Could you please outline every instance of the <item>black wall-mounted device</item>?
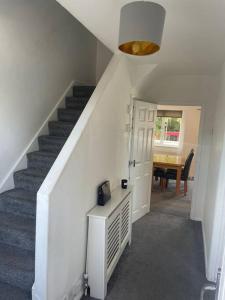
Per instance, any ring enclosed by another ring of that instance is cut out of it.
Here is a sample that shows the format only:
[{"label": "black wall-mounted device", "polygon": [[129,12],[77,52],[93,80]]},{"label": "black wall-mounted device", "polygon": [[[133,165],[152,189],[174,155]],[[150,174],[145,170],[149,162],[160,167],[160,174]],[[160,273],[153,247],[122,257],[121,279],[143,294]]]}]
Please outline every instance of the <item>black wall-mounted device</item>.
[{"label": "black wall-mounted device", "polygon": [[97,204],[101,206],[104,206],[106,202],[110,200],[111,196],[110,186],[110,182],[108,181],[104,181],[103,183],[98,186],[97,195]]}]

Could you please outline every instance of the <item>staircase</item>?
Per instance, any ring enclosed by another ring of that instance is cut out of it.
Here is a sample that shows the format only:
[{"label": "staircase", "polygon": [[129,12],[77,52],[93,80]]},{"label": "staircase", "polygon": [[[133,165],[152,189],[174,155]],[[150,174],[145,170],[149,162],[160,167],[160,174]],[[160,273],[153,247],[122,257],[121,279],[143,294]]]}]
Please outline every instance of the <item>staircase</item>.
[{"label": "staircase", "polygon": [[66,108],[58,108],[58,120],[49,122],[49,135],[39,136],[38,140],[39,146],[39,151],[32,152],[27,154],[28,168],[14,173],[14,178],[15,188],[0,194],[0,299],[9,300],[22,300],[31,299],[31,290],[34,280],[35,236],[36,198],[37,192],[66,141],[82,112],[95,88],[92,86],[77,86],[73,88],[73,97],[66,97]]}]

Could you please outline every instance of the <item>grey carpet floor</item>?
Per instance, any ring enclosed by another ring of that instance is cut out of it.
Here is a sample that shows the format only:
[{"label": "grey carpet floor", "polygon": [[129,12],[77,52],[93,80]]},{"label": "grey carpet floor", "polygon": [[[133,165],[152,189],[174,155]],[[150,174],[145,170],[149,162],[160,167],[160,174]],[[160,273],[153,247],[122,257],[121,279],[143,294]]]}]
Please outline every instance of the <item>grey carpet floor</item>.
[{"label": "grey carpet floor", "polygon": [[4,283],[0,282],[0,300],[31,300],[31,292],[27,292],[18,288],[14,287]]},{"label": "grey carpet floor", "polygon": [[[151,212],[159,212],[173,215],[181,217],[189,218],[190,214],[191,204],[191,199],[190,201],[191,196],[192,188],[191,190],[192,184],[192,182],[189,183],[189,192],[185,197],[183,193],[183,191],[180,196],[176,196],[175,191],[175,182],[171,181],[166,191],[162,192],[157,182],[154,183],[151,199]],[[181,189],[182,191],[182,187],[181,185]]]},{"label": "grey carpet floor", "polygon": [[[157,192],[152,195],[153,205],[151,213],[145,216],[133,224],[133,237],[131,247],[126,248],[109,282],[107,300],[199,300],[201,287],[206,282],[205,275],[203,246],[201,226],[199,222],[190,221],[188,217],[190,209],[190,204],[187,199],[179,198],[185,202],[181,206],[178,199],[173,197],[169,200],[166,196]],[[205,299],[210,300],[214,299],[212,294],[205,295]]]}]

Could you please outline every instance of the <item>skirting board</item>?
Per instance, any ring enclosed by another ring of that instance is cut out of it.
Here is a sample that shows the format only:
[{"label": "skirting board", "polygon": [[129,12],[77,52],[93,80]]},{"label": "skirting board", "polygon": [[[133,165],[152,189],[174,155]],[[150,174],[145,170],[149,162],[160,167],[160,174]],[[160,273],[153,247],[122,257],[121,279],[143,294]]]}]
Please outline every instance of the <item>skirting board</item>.
[{"label": "skirting board", "polygon": [[57,109],[60,107],[65,107],[65,97],[71,95],[72,91],[72,87],[77,84],[83,84],[78,81],[72,80],[69,84],[66,89],[49,114],[46,119],[41,126],[27,146],[25,148],[20,156],[13,166],[9,171],[3,180],[0,186],[0,193],[1,193],[12,188],[14,188],[14,184],[13,175],[15,171],[23,169],[27,167],[27,159],[26,154],[32,151],[34,151],[38,150],[38,136],[45,134],[48,134],[48,122],[52,120],[55,120],[57,115]]},{"label": "skirting board", "polygon": [[[84,294],[83,287],[83,282],[81,278],[76,285],[76,292],[74,296],[73,293],[73,286],[71,289],[68,293],[68,294],[63,296],[61,300],[81,300]],[[38,295],[36,290],[35,287],[35,283],[32,288],[32,300],[43,300],[42,297],[43,296]],[[46,300],[48,300],[48,296],[45,296]]]},{"label": "skirting board", "polygon": [[83,291],[82,291],[72,300],[80,300],[83,296]]},{"label": "skirting board", "polygon": [[[72,299],[67,298],[69,299],[67,300],[81,300],[81,298],[82,298],[84,294],[82,288],[79,293]],[[32,296],[32,300],[42,300],[36,293],[35,295],[35,290],[33,290]],[[65,298],[61,300],[63,300],[66,298],[64,297]]]},{"label": "skirting board", "polygon": [[208,280],[208,268],[207,253],[206,240],[205,236],[205,232],[203,227],[203,223],[201,222],[202,231],[203,241],[204,256],[205,266],[206,277]]},{"label": "skirting board", "polygon": [[41,299],[36,293],[35,289],[33,287],[32,290],[32,300],[41,300]]}]

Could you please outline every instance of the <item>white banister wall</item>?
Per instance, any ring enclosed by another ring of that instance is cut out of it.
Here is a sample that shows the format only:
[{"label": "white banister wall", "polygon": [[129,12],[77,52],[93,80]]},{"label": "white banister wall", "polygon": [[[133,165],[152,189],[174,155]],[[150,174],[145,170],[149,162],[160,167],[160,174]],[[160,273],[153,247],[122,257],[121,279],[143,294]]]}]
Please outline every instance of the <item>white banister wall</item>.
[{"label": "white banister wall", "polygon": [[124,59],[114,55],[84,111],[68,140],[38,193],[37,205],[36,242],[35,283],[33,289],[33,299],[45,300],[62,299],[66,295],[76,294],[76,300],[80,297],[82,276],[85,270],[85,261],[87,230],[87,221],[86,214],[96,203],[96,186],[105,179],[110,179],[112,189],[119,185],[121,178],[128,178],[129,140],[129,133],[126,129],[130,119],[128,108],[130,101],[130,94],[131,86],[129,76]]}]

